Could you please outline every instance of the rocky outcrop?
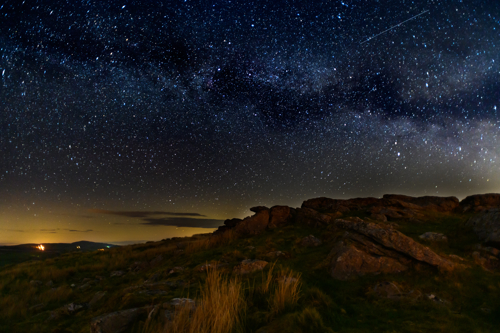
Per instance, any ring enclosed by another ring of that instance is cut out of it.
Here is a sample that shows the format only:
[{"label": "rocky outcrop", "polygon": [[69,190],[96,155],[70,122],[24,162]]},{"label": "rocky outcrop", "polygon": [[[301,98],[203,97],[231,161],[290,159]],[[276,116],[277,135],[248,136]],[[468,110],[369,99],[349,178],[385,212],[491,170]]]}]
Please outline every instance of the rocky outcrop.
[{"label": "rocky outcrop", "polygon": [[147,316],[150,310],[150,307],[143,307],[139,308],[135,308],[106,314],[96,317],[91,320],[90,331],[92,333],[122,333],[127,331],[139,318],[143,316]]},{"label": "rocky outcrop", "polygon": [[264,206],[256,206],[249,209],[257,214],[246,218],[242,220],[240,219],[229,219],[225,220],[224,225],[218,228],[214,233],[219,234],[226,232],[228,230],[232,230],[238,234],[244,236],[258,235],[268,229],[272,229],[285,226],[294,222],[294,217],[296,213],[294,209],[287,206],[272,206],[270,209]]},{"label": "rocky outcrop", "polygon": [[484,211],[490,209],[500,209],[500,194],[496,193],[490,193],[488,194],[482,194],[469,196],[462,200],[460,203],[459,211],[463,212],[479,212]]},{"label": "rocky outcrop", "polygon": [[352,211],[362,211],[371,214],[372,218],[380,221],[400,219],[419,219],[423,217],[425,212],[451,212],[459,206],[459,200],[455,197],[435,197],[431,196],[417,197],[413,197],[402,195],[397,195],[390,194],[382,196],[384,198],[376,198],[368,197],[343,200],[339,199],[332,199],[323,197],[307,200],[302,205],[302,209],[312,209],[324,213],[331,213],[340,214]]},{"label": "rocky outcrop", "polygon": [[269,209],[259,209],[255,215],[246,218],[239,222],[233,229],[237,234],[245,236],[257,235],[263,232],[267,229],[269,222]]},{"label": "rocky outcrop", "polygon": [[259,270],[263,270],[263,269],[268,263],[267,261],[254,259],[256,260],[245,259],[247,260],[244,260],[238,265],[234,267],[233,272],[236,274],[248,274]]},{"label": "rocky outcrop", "polygon": [[459,200],[455,197],[441,197],[433,196],[413,197],[402,195],[387,194],[383,196],[383,200],[387,200],[388,202],[384,202],[385,205],[390,204],[390,200],[391,201],[396,202],[400,205],[406,208],[415,209],[423,209],[427,211],[444,212],[451,212],[459,206]]},{"label": "rocky outcrop", "polygon": [[295,211],[295,210],[287,206],[273,206],[270,210],[270,218],[268,226],[270,229],[285,226],[291,223],[292,223]]},{"label": "rocky outcrop", "polygon": [[482,242],[500,242],[500,210],[491,210],[479,214],[470,218],[466,223],[467,226],[472,227],[474,231]]},{"label": "rocky outcrop", "polygon": [[356,217],[351,220],[344,220],[338,219],[333,222],[335,226],[348,231],[355,232],[369,238],[375,243],[381,245],[386,248],[411,258],[417,261],[426,263],[437,268],[442,271],[449,271],[453,270],[454,266],[451,262],[438,255],[433,251],[401,233],[388,226],[384,226],[373,223],[368,223]]},{"label": "rocky outcrop", "polygon": [[309,208],[300,208],[296,210],[296,223],[306,225],[312,227],[317,227],[326,226],[334,220],[337,216],[337,214],[323,214],[313,209]]},{"label": "rocky outcrop", "polygon": [[441,271],[450,271],[455,268],[455,264],[437,254],[431,250],[389,226],[366,222],[358,218],[353,218],[349,220],[337,219],[332,222],[333,226],[348,231],[336,242],[329,255],[328,260],[330,264],[329,271],[332,277],[342,280],[346,280],[367,274],[398,273],[406,270],[414,264],[424,263],[437,268]]},{"label": "rocky outcrop", "polygon": [[395,258],[384,255],[384,249],[374,244],[365,244],[357,242],[347,235],[346,237],[335,245],[329,255],[330,267],[329,271],[331,276],[340,280],[347,280],[367,274],[394,273],[398,273],[408,269],[408,266],[401,262],[405,258]]},{"label": "rocky outcrop", "polygon": [[332,199],[324,197],[305,200],[300,208],[308,208],[320,211],[337,212],[343,213],[352,210],[360,210],[365,207],[373,205],[378,203],[380,199],[370,197],[366,198],[357,198],[344,200],[342,199]]}]

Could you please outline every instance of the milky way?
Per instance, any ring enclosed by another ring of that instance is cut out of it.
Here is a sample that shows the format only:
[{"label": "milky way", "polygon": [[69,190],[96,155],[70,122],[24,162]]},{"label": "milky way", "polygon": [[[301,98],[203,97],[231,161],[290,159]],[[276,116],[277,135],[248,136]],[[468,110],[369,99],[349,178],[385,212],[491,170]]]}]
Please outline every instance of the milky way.
[{"label": "milky way", "polygon": [[[126,229],[116,240],[138,239],[130,227],[150,230],[140,237],[159,239],[169,237],[170,231],[144,225],[144,219],[108,220],[111,215],[96,214],[94,210],[133,211],[165,211],[203,215],[212,228],[215,220],[246,216],[250,206],[284,204],[296,206],[306,199],[321,196],[341,198],[399,193],[414,195],[464,195],[500,191],[500,4],[494,2],[420,1],[191,1],[6,1],[0,8],[0,110],[0,229],[5,233],[0,242],[26,237],[41,239],[46,236],[41,230],[84,230],[99,240]],[[160,221],[190,221],[179,226],[193,226],[191,218],[158,217]]]}]

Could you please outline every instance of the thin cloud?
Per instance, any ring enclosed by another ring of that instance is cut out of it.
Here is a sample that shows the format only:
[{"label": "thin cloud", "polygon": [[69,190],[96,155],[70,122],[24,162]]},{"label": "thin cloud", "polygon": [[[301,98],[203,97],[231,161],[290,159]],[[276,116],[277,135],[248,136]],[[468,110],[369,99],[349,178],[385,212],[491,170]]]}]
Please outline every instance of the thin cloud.
[{"label": "thin cloud", "polygon": [[223,224],[223,220],[207,219],[202,219],[183,217],[173,217],[171,218],[163,218],[153,219],[155,218],[142,219],[146,222],[140,224],[150,226],[169,226],[186,227],[209,228],[217,228]]},{"label": "thin cloud", "polygon": [[54,233],[58,231],[59,230],[61,229],[58,228],[56,229],[40,229],[39,231],[43,232],[47,232]]},{"label": "thin cloud", "polygon": [[26,232],[26,230],[14,229],[0,229],[1,230],[3,230],[11,232]]},{"label": "thin cloud", "polygon": [[64,229],[70,232],[93,232],[93,230],[92,229],[84,230],[67,229],[66,229]]},{"label": "thin cloud", "polygon": [[99,214],[114,215],[133,218],[146,218],[153,215],[162,215],[183,216],[191,216],[202,217],[206,216],[198,213],[176,212],[154,211],[117,211],[98,209],[90,209],[88,210],[90,213]]}]

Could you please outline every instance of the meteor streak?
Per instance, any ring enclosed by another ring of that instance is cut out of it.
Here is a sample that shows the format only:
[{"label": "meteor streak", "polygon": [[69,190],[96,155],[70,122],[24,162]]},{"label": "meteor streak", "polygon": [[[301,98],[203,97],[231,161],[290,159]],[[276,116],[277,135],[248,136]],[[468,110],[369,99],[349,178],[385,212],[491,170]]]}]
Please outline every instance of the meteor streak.
[{"label": "meteor streak", "polygon": [[410,18],[406,20],[383,31],[378,34],[371,37],[360,43],[361,44],[365,43],[383,34],[388,31],[405,23],[411,20],[428,12],[430,11],[428,10],[425,11]]}]

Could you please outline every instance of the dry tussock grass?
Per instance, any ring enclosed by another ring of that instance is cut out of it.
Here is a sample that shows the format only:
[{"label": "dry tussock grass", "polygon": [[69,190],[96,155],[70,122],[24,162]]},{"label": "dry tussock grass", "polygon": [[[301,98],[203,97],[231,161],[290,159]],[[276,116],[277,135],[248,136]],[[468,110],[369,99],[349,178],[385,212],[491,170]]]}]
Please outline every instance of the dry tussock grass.
[{"label": "dry tussock grass", "polygon": [[290,269],[286,268],[281,270],[277,279],[273,294],[271,295],[269,300],[269,304],[271,315],[275,315],[285,310],[287,307],[295,305],[298,301],[300,295],[301,283],[300,278],[302,274],[294,272]]},{"label": "dry tussock grass", "polygon": [[207,270],[207,277],[205,285],[201,293],[201,299],[192,314],[190,305],[186,303],[177,307],[173,319],[166,324],[165,332],[186,333],[228,333],[241,324],[241,316],[245,308],[245,303],[242,296],[242,284],[240,280],[233,279],[229,281],[215,267]]},{"label": "dry tussock grass", "polygon": [[202,238],[193,241],[188,244],[186,248],[186,253],[193,253],[198,252],[217,247],[229,244],[238,238],[237,234],[231,230],[228,230],[223,233],[215,235],[206,236]]}]

